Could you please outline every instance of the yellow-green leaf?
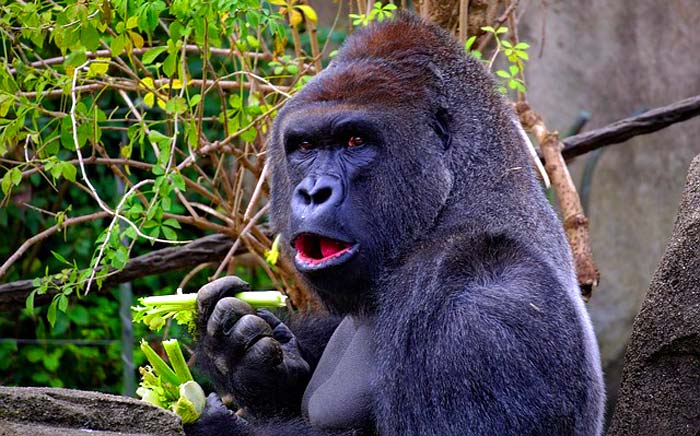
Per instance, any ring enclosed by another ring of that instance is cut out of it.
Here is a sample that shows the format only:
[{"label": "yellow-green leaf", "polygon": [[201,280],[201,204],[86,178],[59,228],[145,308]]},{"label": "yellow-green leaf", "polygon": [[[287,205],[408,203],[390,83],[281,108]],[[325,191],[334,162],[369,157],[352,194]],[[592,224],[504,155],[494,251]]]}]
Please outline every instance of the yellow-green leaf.
[{"label": "yellow-green leaf", "polygon": [[134,46],[139,49],[144,47],[144,40],[142,36],[137,33],[129,31],[129,35]]},{"label": "yellow-green leaf", "polygon": [[307,19],[315,24],[317,23],[318,19],[316,11],[310,6],[308,5],[296,5],[295,8],[301,10]]},{"label": "yellow-green leaf", "polygon": [[98,58],[91,63],[88,70],[87,77],[93,77],[100,76],[106,74],[109,68],[109,58]]},{"label": "yellow-green leaf", "polygon": [[133,17],[129,17],[126,23],[126,28],[128,29],[132,29],[138,26],[138,16],[131,16]]},{"label": "yellow-green leaf", "polygon": [[153,93],[149,93],[144,96],[144,104],[150,108],[152,108],[154,104],[155,96]]},{"label": "yellow-green leaf", "polygon": [[294,9],[290,9],[290,26],[295,27],[302,23],[303,19],[303,15],[299,12]]}]

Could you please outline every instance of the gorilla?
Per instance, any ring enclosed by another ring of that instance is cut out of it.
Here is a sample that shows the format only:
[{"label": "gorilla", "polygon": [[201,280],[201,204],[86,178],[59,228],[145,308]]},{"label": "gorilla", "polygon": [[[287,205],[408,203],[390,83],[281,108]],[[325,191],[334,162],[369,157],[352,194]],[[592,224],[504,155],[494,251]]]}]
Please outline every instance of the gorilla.
[{"label": "gorilla", "polygon": [[285,320],[266,310],[256,311],[231,295],[248,287],[238,278],[228,277],[210,283],[199,290],[199,361],[221,393],[229,394],[242,411],[240,416],[225,407],[216,393],[209,396],[203,417],[185,430],[190,435],[501,435],[600,435],[604,395],[597,343],[575,279],[571,254],[560,224],[531,168],[523,137],[505,100],[497,94],[489,73],[443,30],[403,12],[392,19],[352,34],[329,67],[312,80],[280,111],[269,136],[269,161],[271,165],[271,220],[304,283],[315,292],[328,309],[325,315],[291,315]]}]

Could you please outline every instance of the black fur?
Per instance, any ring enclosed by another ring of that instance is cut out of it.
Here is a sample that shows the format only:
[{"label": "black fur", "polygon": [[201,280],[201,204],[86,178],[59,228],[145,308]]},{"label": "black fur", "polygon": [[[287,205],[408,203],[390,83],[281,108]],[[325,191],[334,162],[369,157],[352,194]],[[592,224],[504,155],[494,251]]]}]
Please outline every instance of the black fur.
[{"label": "black fur", "polygon": [[[311,340],[302,338],[301,323],[279,328],[279,321],[260,314],[267,324],[245,317],[245,311],[212,291],[202,292],[222,310],[203,317],[202,353],[213,372],[224,370],[219,384],[248,409],[247,424],[232,418],[226,423],[207,418],[188,431],[192,434],[263,435],[319,435],[337,432],[388,435],[600,435],[604,396],[597,344],[575,280],[570,251],[560,224],[536,180],[512,114],[477,60],[465,57],[462,49],[447,33],[412,16],[400,13],[396,19],[353,34],[332,64],[281,109],[268,141],[272,171],[272,219],[304,279],[333,312],[350,317],[328,338],[338,319],[333,319]],[[295,240],[306,233],[355,244],[347,256],[314,267],[298,255]],[[364,146],[347,148],[348,138],[362,137]]]}]

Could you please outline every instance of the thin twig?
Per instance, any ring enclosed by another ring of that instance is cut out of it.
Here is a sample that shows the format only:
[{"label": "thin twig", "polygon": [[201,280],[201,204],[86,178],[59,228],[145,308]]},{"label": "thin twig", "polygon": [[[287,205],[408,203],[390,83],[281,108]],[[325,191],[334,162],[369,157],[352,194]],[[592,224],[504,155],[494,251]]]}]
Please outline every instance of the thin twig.
[{"label": "thin twig", "polygon": [[269,204],[267,204],[262,208],[258,212],[248,223],[238,235],[233,245],[221,263],[212,277],[211,280],[216,279],[221,273],[226,266],[228,264],[235,253],[239,246],[241,241],[241,237],[247,233],[264,214],[269,208]]},{"label": "thin twig", "polygon": [[110,216],[110,214],[106,212],[97,212],[88,215],[65,219],[62,223],[58,223],[51,227],[33,236],[25,241],[20,247],[16,249],[10,257],[4,262],[0,268],[0,277],[3,277],[9,269],[31,246],[40,241],[45,239],[59,231],[69,226],[97,220]]}]

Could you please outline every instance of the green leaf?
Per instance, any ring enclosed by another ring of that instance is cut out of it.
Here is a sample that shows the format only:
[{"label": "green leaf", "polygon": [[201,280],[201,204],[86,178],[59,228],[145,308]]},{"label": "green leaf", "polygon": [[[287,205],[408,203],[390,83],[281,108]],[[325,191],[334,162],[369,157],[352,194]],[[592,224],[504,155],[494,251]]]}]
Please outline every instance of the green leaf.
[{"label": "green leaf", "polygon": [[177,237],[177,233],[169,227],[165,226],[163,226],[160,228],[166,238],[166,239],[171,240],[173,241],[178,239]]},{"label": "green leaf", "polygon": [[253,142],[257,136],[257,132],[255,128],[250,128],[240,134],[240,138],[244,141],[249,142]]},{"label": "green leaf", "polygon": [[168,77],[172,77],[176,71],[177,57],[177,52],[168,55],[165,60],[163,64],[163,71]]},{"label": "green leaf", "polygon": [[3,194],[7,195],[10,192],[12,184],[12,178],[11,171],[8,171],[3,177],[1,183],[0,181],[0,186],[2,190]]},{"label": "green leaf", "polygon": [[70,320],[77,325],[82,326],[87,325],[89,321],[89,314],[88,310],[84,307],[79,305],[74,304],[72,308],[67,313]]},{"label": "green leaf", "polygon": [[63,312],[65,313],[68,306],[68,299],[66,295],[62,294],[58,296],[58,309]]},{"label": "green leaf", "polygon": [[163,221],[163,225],[168,226],[179,229],[181,229],[181,225],[180,224],[177,220],[173,218],[166,219],[168,220]]},{"label": "green leaf", "polygon": [[26,311],[30,314],[34,315],[34,300],[37,290],[33,290],[28,296],[26,299],[25,304]]},{"label": "green leaf", "polygon": [[126,22],[126,28],[128,29],[132,29],[138,26],[138,16],[131,16],[133,17],[129,17]]},{"label": "green leaf", "polygon": [[121,269],[125,266],[128,261],[128,256],[127,247],[121,246],[114,252],[113,257],[111,263],[112,266],[117,269]]},{"label": "green leaf", "polygon": [[51,252],[54,257],[62,263],[67,265],[69,266],[73,265],[68,261],[63,257],[63,256],[56,252],[52,250]]},{"label": "green leaf", "polygon": [[144,53],[142,57],[142,61],[145,65],[149,65],[162,53],[168,48],[164,46],[160,46],[162,47],[155,47],[148,50]]},{"label": "green leaf", "polygon": [[187,105],[184,99],[178,96],[175,96],[167,101],[165,108],[166,113],[173,114],[180,114],[184,113],[187,109]]},{"label": "green leaf", "polygon": [[192,95],[189,100],[189,107],[191,108],[197,105],[201,100],[201,95],[199,94],[194,94],[196,95]]},{"label": "green leaf", "polygon": [[58,301],[54,298],[48,308],[47,315],[47,319],[52,327],[55,325],[57,313],[57,305]]},{"label": "green leaf", "polygon": [[509,30],[507,29],[509,28],[502,26],[496,30],[496,34],[500,34],[505,33]]},{"label": "green leaf", "polygon": [[484,26],[480,29],[486,32],[495,33],[495,29],[491,26]]},{"label": "green leaf", "polygon": [[62,170],[62,174],[65,179],[70,181],[74,183],[76,182],[77,169],[75,166],[68,162],[63,162],[61,166]]},{"label": "green leaf", "polygon": [[497,70],[496,73],[497,76],[503,78],[509,78],[511,77],[506,71],[502,70]]},{"label": "green leaf", "polygon": [[519,72],[520,71],[518,67],[514,65],[510,65],[509,67],[510,75],[512,76],[516,76]]},{"label": "green leaf", "polygon": [[11,176],[11,180],[14,185],[17,186],[21,183],[22,179],[22,171],[17,167],[13,167],[10,172]]},{"label": "green leaf", "polygon": [[469,52],[471,48],[476,40],[476,35],[475,35],[468,38],[465,44],[465,51]]},{"label": "green leaf", "polygon": [[110,50],[111,54],[115,57],[123,53],[125,47],[128,41],[128,37],[125,35],[120,35],[115,37],[114,37],[110,43]]},{"label": "green leaf", "polygon": [[31,347],[27,347],[24,353],[23,353],[28,361],[32,363],[36,363],[43,359],[44,354],[44,350],[39,347],[33,346]]}]

